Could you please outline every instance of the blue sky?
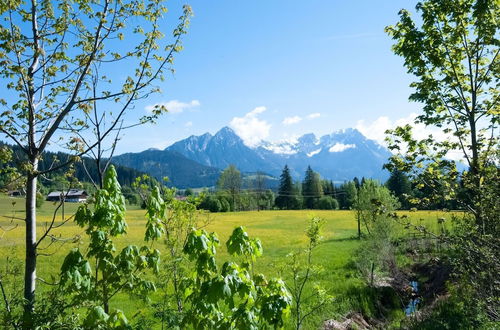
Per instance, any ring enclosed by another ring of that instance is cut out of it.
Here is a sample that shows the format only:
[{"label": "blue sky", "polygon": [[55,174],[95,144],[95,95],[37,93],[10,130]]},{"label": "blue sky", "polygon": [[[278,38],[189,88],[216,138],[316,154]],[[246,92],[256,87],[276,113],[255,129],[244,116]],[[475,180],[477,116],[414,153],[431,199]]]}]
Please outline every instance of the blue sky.
[{"label": "blue sky", "polygon": [[[118,152],[137,151],[150,147],[164,148],[175,141],[193,134],[213,133],[225,125],[232,126],[252,144],[261,138],[273,141],[292,138],[304,133],[311,132],[322,135],[344,128],[357,126],[378,140],[382,131],[378,126],[387,126],[420,110],[420,105],[408,102],[410,77],[403,66],[403,61],[391,52],[392,41],[384,32],[384,27],[397,22],[400,8],[414,9],[416,1],[219,1],[195,0],[190,2],[195,14],[188,34],[184,40],[184,50],[177,57],[174,65],[176,73],[161,85],[164,94],[151,97],[139,108],[158,103],[167,103],[176,113],[169,113],[155,125],[126,132],[118,148]],[[169,19],[176,18],[180,8],[171,2]]]},{"label": "blue sky", "polygon": [[[384,26],[397,23],[400,8],[410,9],[413,13],[417,1],[391,0],[371,1],[312,0],[308,1],[282,0],[263,1],[193,0],[188,2],[192,6],[194,13],[189,31],[183,40],[184,50],[176,56],[174,67],[176,72],[159,85],[163,92],[136,103],[126,120],[130,122],[144,115],[156,104],[166,104],[170,112],[161,118],[156,125],[146,125],[125,131],[117,148],[117,153],[141,151],[151,147],[163,148],[178,140],[207,132],[214,133],[224,126],[230,126],[251,146],[263,139],[270,141],[289,140],[311,131],[319,136],[344,128],[355,127],[370,138],[382,142],[384,130],[398,124],[410,122],[422,106],[407,101],[411,90],[408,86],[412,79],[406,72],[402,60],[391,52],[392,41],[384,32]],[[164,23],[165,33],[170,33],[180,15],[183,2],[173,0],[166,2],[170,10]],[[112,74],[119,79],[124,73],[118,70]]]}]

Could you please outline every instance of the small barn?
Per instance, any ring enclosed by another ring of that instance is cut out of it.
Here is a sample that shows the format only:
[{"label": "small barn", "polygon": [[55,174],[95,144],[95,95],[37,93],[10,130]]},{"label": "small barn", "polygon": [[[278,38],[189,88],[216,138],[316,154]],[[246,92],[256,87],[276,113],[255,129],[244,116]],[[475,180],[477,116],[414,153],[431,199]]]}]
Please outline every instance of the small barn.
[{"label": "small barn", "polygon": [[61,201],[63,198],[65,202],[83,202],[87,201],[88,193],[84,190],[71,189],[67,191],[54,191],[48,194],[46,200],[49,201]]},{"label": "small barn", "polygon": [[8,196],[13,197],[19,197],[23,196],[23,193],[19,190],[10,190],[12,191],[8,191]]}]

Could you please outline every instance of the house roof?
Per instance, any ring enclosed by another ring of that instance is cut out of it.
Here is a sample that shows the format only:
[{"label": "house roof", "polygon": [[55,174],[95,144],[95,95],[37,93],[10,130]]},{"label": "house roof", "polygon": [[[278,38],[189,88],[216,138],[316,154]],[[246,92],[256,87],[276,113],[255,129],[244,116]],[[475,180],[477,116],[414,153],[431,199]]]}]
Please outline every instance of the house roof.
[{"label": "house roof", "polygon": [[66,197],[77,197],[83,195],[88,195],[86,191],[84,190],[71,189],[68,191],[63,192],[59,191],[55,191],[51,192],[46,196],[49,197],[59,197],[62,195],[64,195]]}]

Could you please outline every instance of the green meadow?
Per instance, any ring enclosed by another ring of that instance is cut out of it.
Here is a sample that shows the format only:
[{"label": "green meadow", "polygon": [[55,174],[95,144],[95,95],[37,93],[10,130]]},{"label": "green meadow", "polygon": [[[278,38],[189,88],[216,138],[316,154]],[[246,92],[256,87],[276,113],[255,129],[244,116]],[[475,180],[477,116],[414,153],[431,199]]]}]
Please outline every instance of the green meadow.
[{"label": "green meadow", "polygon": [[[288,253],[305,248],[307,243],[305,232],[309,218],[314,215],[324,219],[323,236],[322,244],[316,248],[313,258],[315,264],[321,266],[322,270],[315,282],[321,285],[335,298],[333,304],[314,314],[306,323],[307,328],[317,328],[324,320],[339,317],[350,310],[370,310],[369,301],[363,293],[365,285],[352,263],[352,254],[360,244],[357,238],[357,225],[354,212],[339,210],[335,211],[309,210],[285,211],[256,211],[229,213],[200,213],[200,220],[209,221],[204,230],[216,232],[221,243],[218,250],[218,262],[222,263],[229,258],[225,248],[225,242],[235,227],[244,226],[251,237],[258,237],[262,242],[264,253],[256,262],[255,269],[268,277],[279,277],[279,265],[285,261]],[[0,199],[0,267],[4,267],[16,260],[20,261],[24,260],[24,225],[23,220],[24,200],[20,198],[10,198],[3,195]],[[38,258],[38,277],[49,282],[52,275],[57,275],[64,257],[70,249],[79,246],[85,250],[87,240],[83,229],[70,220],[62,226],[52,231],[52,235],[63,242],[52,242],[51,238],[47,238],[41,246],[43,255]],[[118,249],[129,244],[143,245],[145,226],[145,211],[131,207],[127,212],[128,234],[114,240]],[[140,311],[145,315],[149,314],[147,304],[123,294],[112,301],[111,307],[123,309],[129,317]],[[437,218],[450,216],[446,214],[435,211],[418,211],[416,212],[405,212],[414,224],[425,223],[437,229]],[[38,236],[42,235],[46,226],[52,219],[55,207],[54,203],[44,202],[38,213]],[[64,210],[66,218],[74,213],[79,204],[67,203]],[[54,222],[59,225],[62,219],[59,211]],[[164,250],[161,242],[155,242],[155,247]],[[280,275],[286,280],[290,274],[284,273]],[[76,236],[76,240],[66,240]],[[402,309],[394,312],[402,314]]]}]

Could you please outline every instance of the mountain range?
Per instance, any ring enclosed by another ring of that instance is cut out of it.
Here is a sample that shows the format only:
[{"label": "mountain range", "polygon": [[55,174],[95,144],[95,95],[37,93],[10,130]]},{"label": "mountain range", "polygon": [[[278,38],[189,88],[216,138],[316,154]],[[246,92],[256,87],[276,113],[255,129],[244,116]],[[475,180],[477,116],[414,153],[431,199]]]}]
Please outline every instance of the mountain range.
[{"label": "mountain range", "polygon": [[260,171],[275,177],[279,176],[284,166],[288,165],[294,179],[301,179],[308,165],[324,178],[339,182],[351,179],[356,176],[376,179],[384,181],[388,178],[389,173],[381,168],[391,154],[387,149],[376,142],[368,139],[356,129],[344,129],[318,138],[312,133],[303,135],[295,141],[274,143],[263,141],[258,146],[250,147],[229,127],[224,127],[215,134],[206,133],[199,136],[192,136],[174,143],[164,150],[152,149],[137,153],[129,153],[113,157],[114,163],[148,173],[157,178],[168,176],[174,186],[181,188],[191,187],[214,186],[221,170],[232,164],[244,173],[254,173]]}]

